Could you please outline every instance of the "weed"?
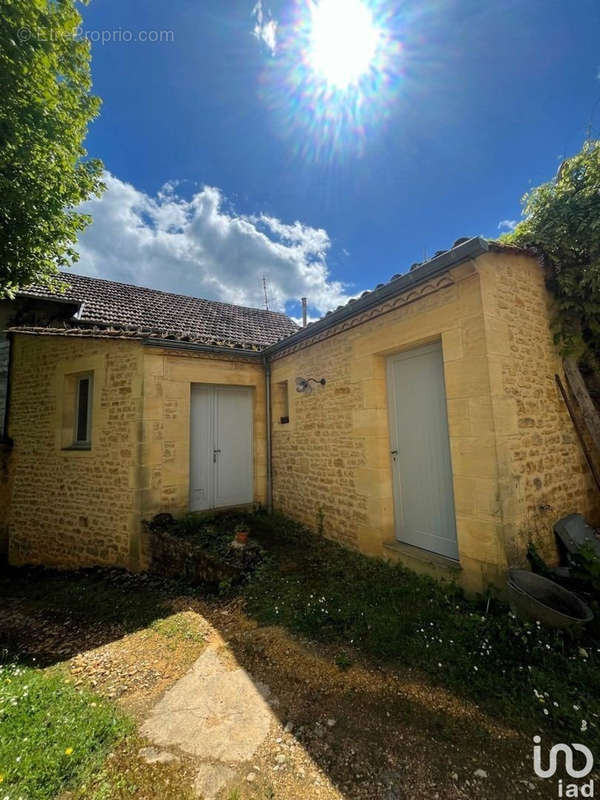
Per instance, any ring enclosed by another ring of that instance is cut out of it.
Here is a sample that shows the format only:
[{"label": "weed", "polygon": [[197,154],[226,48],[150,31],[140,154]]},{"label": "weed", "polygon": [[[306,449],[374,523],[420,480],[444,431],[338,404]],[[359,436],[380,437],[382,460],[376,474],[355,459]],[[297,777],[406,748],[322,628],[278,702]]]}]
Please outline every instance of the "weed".
[{"label": "weed", "polygon": [[140,748],[147,746],[147,742],[134,734],[118,744],[102,768],[86,779],[69,797],[73,800],[124,800],[128,798],[158,798],[178,800],[193,800],[197,795],[192,788],[192,775],[186,765],[178,761],[170,764],[149,764],[138,756]]},{"label": "weed", "polygon": [[322,536],[324,533],[324,525],[325,515],[322,506],[319,506],[317,510],[317,533]]},{"label": "weed", "polygon": [[198,629],[197,623],[190,619],[187,615],[182,613],[173,615],[167,618],[155,620],[151,625],[151,629],[168,639],[175,639],[184,640],[190,642],[201,643],[204,641],[204,637]]},{"label": "weed", "polygon": [[346,653],[340,652],[335,656],[334,661],[336,665],[340,670],[344,671],[350,668],[354,662]]}]

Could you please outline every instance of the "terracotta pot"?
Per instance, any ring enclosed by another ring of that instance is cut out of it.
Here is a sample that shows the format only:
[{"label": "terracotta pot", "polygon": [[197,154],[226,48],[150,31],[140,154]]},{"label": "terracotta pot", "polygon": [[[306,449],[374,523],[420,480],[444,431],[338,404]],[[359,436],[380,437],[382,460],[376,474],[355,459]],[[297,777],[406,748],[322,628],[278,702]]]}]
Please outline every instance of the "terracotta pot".
[{"label": "terracotta pot", "polygon": [[248,539],[248,535],[249,535],[247,531],[237,531],[235,534],[235,541],[240,544],[247,544]]}]

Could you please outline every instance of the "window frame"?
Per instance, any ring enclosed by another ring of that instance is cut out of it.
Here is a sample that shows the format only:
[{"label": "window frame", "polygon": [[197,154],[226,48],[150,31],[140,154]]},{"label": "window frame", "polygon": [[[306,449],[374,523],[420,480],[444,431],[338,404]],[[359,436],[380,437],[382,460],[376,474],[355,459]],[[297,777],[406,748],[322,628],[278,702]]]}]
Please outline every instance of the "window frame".
[{"label": "window frame", "polygon": [[[93,397],[93,372],[79,374],[75,376],[76,383],[75,402],[73,426],[73,440],[71,446],[76,449],[91,449],[92,441],[92,419]],[[86,420],[86,439],[78,439],[79,428],[80,400],[81,384],[84,379],[88,381]]]},{"label": "window frame", "polygon": [[273,389],[273,399],[276,410],[275,418],[278,426],[288,426],[290,423],[290,409],[289,386],[289,380],[286,379],[281,381],[275,381]]}]

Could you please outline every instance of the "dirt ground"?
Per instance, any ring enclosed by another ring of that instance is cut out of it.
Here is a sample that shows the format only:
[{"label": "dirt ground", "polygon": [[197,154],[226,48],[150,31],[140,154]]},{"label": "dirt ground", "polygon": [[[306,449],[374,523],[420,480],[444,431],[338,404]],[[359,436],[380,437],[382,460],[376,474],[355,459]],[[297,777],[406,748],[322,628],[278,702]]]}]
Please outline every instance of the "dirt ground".
[{"label": "dirt ground", "polygon": [[[113,621],[94,624],[51,603],[30,602],[22,596],[4,597],[0,613],[0,633],[9,638],[12,648],[44,665],[59,663],[76,685],[88,686],[119,705],[141,722],[165,691],[184,675],[208,644],[270,690],[268,702],[276,721],[254,757],[240,768],[218,796],[224,800],[308,800],[402,800],[410,798],[421,800],[501,800],[518,797],[557,797],[555,782],[536,778],[531,763],[532,744],[529,739],[483,714],[477,707],[427,683],[420,675],[381,668],[352,652],[352,665],[344,670],[335,664],[335,653],[325,646],[303,641],[280,628],[259,626],[245,615],[242,601],[200,600],[186,595],[169,599],[170,608],[157,610],[156,620],[133,629]],[[121,744],[108,761],[105,774],[68,797],[93,797],[99,780],[109,787],[101,797],[182,798],[197,796],[194,791],[195,760],[181,752],[169,763],[149,763],[138,752],[149,743],[135,739]]]}]

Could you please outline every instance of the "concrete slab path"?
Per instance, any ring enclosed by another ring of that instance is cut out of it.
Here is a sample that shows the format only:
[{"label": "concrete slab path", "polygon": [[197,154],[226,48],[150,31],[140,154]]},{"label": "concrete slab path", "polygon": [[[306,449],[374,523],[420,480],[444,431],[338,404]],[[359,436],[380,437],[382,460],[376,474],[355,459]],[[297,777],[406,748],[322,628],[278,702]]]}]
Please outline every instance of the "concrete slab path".
[{"label": "concrete slab path", "polygon": [[190,671],[165,693],[141,727],[141,732],[157,746],[163,748],[176,747],[200,761],[195,785],[198,795],[206,800],[213,800],[225,786],[235,778],[239,766],[252,758],[265,739],[275,718],[265,699],[269,694],[268,687],[254,682],[244,670],[238,667],[232,669],[213,647],[209,646],[195,663]]}]

